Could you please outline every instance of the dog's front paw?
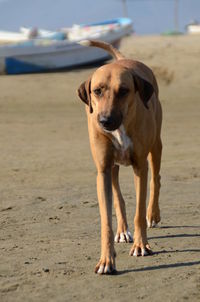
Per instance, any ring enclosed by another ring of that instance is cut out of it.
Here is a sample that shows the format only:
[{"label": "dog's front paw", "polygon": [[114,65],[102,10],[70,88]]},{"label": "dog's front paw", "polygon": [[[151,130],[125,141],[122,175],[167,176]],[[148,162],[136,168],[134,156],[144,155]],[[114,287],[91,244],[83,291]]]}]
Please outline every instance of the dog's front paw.
[{"label": "dog's front paw", "polygon": [[117,232],[115,236],[115,239],[114,239],[116,243],[129,243],[133,242],[133,239],[130,231],[129,230],[128,228],[126,231],[121,231],[123,232],[117,231]]},{"label": "dog's front paw", "polygon": [[95,273],[100,274],[114,274],[116,273],[115,260],[116,254],[115,251],[112,255],[106,256],[102,256],[100,260],[96,266],[95,269]]}]

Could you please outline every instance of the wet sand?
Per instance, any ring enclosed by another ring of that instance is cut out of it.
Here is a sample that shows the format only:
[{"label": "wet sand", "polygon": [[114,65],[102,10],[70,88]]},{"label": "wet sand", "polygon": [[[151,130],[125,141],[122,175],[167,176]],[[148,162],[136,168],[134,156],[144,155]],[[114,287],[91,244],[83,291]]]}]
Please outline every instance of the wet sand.
[{"label": "wet sand", "polygon": [[[0,301],[89,301],[200,301],[200,295],[200,150],[200,59],[200,37],[181,36],[179,37],[132,37],[124,40],[120,50],[129,57],[142,61],[152,67],[157,77],[160,89],[160,95],[164,116],[162,135],[163,140],[162,181],[160,204],[162,220],[158,228],[148,230],[149,242],[154,252],[153,256],[136,258],[128,256],[131,244],[116,244],[118,276],[99,276],[94,274],[94,268],[100,256],[100,222],[96,191],[96,171],[90,153],[85,112],[84,107],[75,92],[80,83],[88,77],[96,68],[84,69],[66,72],[15,76],[0,76],[0,144],[1,148],[0,169]],[[129,227],[133,232],[133,219],[135,211],[135,194],[133,182],[132,169],[122,167],[120,175],[122,190],[126,202]],[[113,212],[113,229],[116,230],[116,220]]]}]

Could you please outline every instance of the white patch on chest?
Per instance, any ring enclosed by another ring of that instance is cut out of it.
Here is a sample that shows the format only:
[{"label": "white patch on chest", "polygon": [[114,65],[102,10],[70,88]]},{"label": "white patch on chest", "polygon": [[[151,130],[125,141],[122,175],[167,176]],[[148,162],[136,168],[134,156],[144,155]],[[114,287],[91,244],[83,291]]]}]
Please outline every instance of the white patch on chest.
[{"label": "white patch on chest", "polygon": [[127,136],[123,125],[121,125],[118,129],[112,132],[112,139],[113,143],[116,148],[117,149],[122,151],[126,151],[132,144],[132,143],[129,137]]},{"label": "white patch on chest", "polygon": [[132,150],[133,146],[131,139],[127,136],[125,129],[123,125],[121,125],[118,129],[112,132],[112,141],[115,148],[115,156],[116,162],[122,164],[127,165],[131,164],[130,151]]}]

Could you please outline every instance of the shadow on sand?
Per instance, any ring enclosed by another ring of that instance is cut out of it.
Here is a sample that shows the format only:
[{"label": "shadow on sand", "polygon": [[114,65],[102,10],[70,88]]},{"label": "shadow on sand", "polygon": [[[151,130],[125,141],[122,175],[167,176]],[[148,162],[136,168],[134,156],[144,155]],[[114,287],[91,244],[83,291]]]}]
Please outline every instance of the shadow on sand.
[{"label": "shadow on sand", "polygon": [[148,237],[149,240],[155,239],[159,239],[174,238],[181,238],[196,237],[200,237],[200,234],[196,233],[197,234],[188,234],[182,233],[184,234],[171,234],[167,235],[159,236]]},{"label": "shadow on sand", "polygon": [[116,275],[121,275],[134,272],[138,272],[151,271],[163,269],[175,268],[182,267],[188,267],[198,265],[200,265],[200,261],[190,261],[192,262],[187,262],[168,264],[163,264],[155,266],[150,266],[141,268],[129,269],[121,271],[118,271]]},{"label": "shadow on sand", "polygon": [[163,229],[174,229],[179,228],[177,229],[184,228],[196,228],[200,230],[200,225],[194,225],[196,226],[188,225],[185,225],[181,226],[161,226],[158,228]]},{"label": "shadow on sand", "polygon": [[[155,270],[166,269],[184,267],[188,267],[198,265],[200,265],[200,261],[191,261],[189,262],[184,262],[168,264],[163,264],[145,267],[139,268],[128,269],[121,271],[117,271],[116,275],[121,275],[134,272],[157,271]],[[178,234],[172,235],[174,234],[159,236],[148,237],[148,239],[156,239],[177,238],[193,238],[200,237],[200,233],[188,234],[183,233],[185,234]],[[192,253],[192,252],[196,253],[200,253],[200,249],[186,249],[184,250],[166,250],[155,252],[153,252],[153,255],[179,253]],[[198,228],[200,231],[200,226],[167,226],[159,228],[161,229],[165,229],[182,228]]]}]

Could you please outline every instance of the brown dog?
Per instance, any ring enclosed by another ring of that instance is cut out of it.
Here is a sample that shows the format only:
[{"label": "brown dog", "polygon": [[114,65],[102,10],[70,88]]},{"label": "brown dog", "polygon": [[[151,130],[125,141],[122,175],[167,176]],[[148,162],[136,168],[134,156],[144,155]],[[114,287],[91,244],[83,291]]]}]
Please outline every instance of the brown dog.
[{"label": "brown dog", "polygon": [[[128,228],[126,216],[125,204],[120,189],[118,180],[119,164],[133,166],[136,195],[136,212],[134,220],[134,242],[129,255],[139,256],[140,255],[144,256],[152,253],[149,245],[147,241],[146,220],[150,228],[160,221],[160,212],[158,203],[160,186],[160,174],[159,176],[162,147],[162,143],[160,138],[162,118],[162,112],[160,103],[158,97],[158,88],[156,80],[151,70],[141,62],[125,59],[119,51],[106,43],[98,41],[86,41],[84,45],[102,48],[107,51],[116,58],[116,61],[98,68],[88,80],[81,84],[78,90],[78,94],[82,101],[87,104],[86,109],[88,120],[88,127],[92,154],[98,171],[97,180],[97,187],[98,197],[101,219],[101,255],[100,260],[95,268],[95,272],[101,274],[107,274],[115,271],[115,261],[114,238],[112,228],[112,196],[113,196],[117,219],[118,226],[115,238],[115,242],[133,242],[132,238]],[[146,215],[147,178],[148,168],[147,156],[150,162],[151,170],[150,198]]]}]

